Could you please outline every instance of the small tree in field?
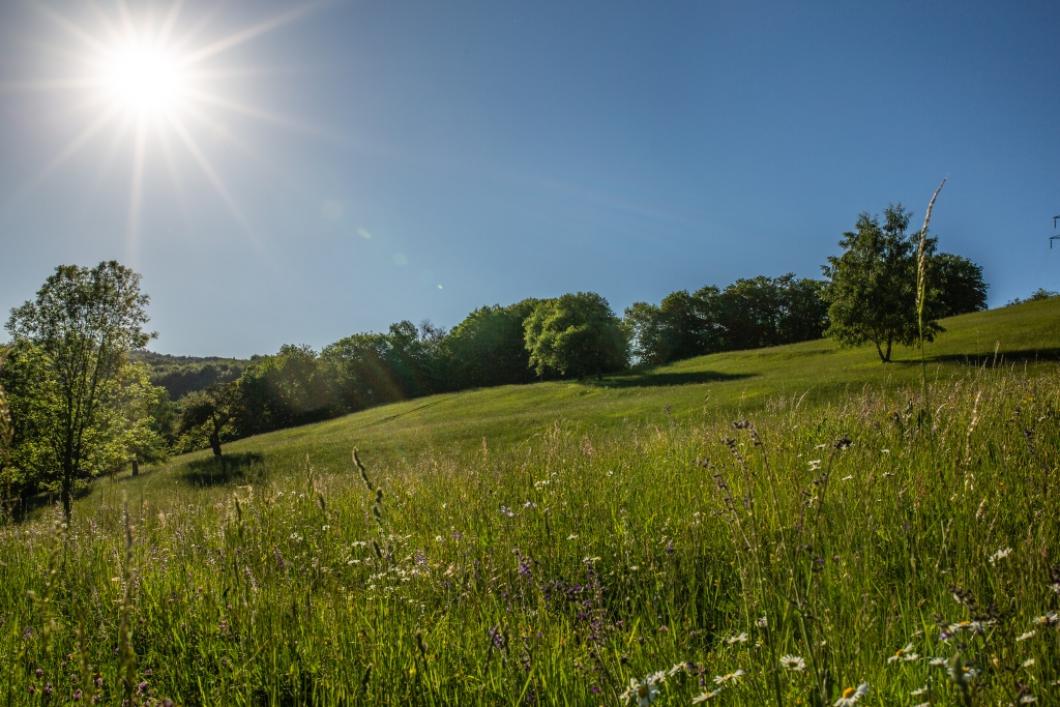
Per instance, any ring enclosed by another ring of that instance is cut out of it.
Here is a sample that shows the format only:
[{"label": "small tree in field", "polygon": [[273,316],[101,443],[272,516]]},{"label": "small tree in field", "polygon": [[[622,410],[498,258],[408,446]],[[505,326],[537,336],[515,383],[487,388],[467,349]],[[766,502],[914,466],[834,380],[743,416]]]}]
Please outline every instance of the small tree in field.
[{"label": "small tree in field", "polygon": [[186,396],[182,402],[179,428],[183,433],[201,429],[205,434],[215,458],[222,458],[221,439],[227,426],[235,416],[237,409],[237,387],[235,382],[223,385],[215,385],[204,391],[197,391]]},{"label": "small tree in field", "polygon": [[148,297],[139,291],[140,275],[114,261],[109,261],[92,268],[65,265],[57,268],[38,291],[36,298],[13,310],[7,325],[16,347],[31,349],[38,355],[44,380],[40,381],[42,397],[38,402],[38,442],[48,447],[57,465],[57,479],[64,516],[69,522],[74,481],[78,478],[91,473],[84,464],[97,444],[108,442],[99,425],[118,388],[114,384],[130,350],[143,347],[153,335],[146,332]]},{"label": "small tree in field", "polygon": [[628,366],[629,345],[627,333],[605,299],[596,293],[577,293],[539,302],[524,323],[525,346],[530,353],[529,363],[540,376],[549,374],[573,377],[595,375],[622,370]]},{"label": "small tree in field", "polygon": [[[845,233],[840,243],[845,251],[839,256],[829,257],[824,273],[830,280],[826,293],[829,304],[828,314],[830,325],[826,333],[846,345],[859,345],[871,340],[882,362],[890,362],[894,343],[910,345],[918,339],[916,241],[907,235],[910,214],[899,205],[892,205],[885,210],[883,223],[864,212],[858,219],[855,231]],[[923,339],[930,341],[942,328],[934,321],[925,321],[923,329]],[[925,241],[926,254],[929,258],[934,249],[934,238]]]}]

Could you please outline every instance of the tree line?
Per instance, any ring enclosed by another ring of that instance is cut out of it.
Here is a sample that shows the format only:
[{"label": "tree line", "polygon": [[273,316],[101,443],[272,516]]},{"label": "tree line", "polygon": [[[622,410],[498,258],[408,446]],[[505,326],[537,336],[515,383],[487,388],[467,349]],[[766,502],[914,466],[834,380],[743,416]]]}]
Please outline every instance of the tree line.
[{"label": "tree line", "polygon": [[[57,495],[67,516],[75,490],[92,477],[164,458],[166,454],[210,447],[219,458],[226,440],[321,420],[389,402],[442,392],[551,379],[592,377],[714,352],[777,345],[832,335],[845,346],[873,342],[882,361],[890,360],[894,343],[911,344],[917,336],[915,308],[917,233],[908,234],[909,214],[898,205],[887,208],[882,219],[863,213],[839,243],[843,251],[823,265],[823,281],[789,275],[739,279],[723,288],[709,285],[692,292],[679,289],[657,303],[635,302],[619,318],[600,294],[585,292],[477,308],[449,331],[427,323],[397,322],[385,332],[355,333],[316,351],[306,346],[285,345],[274,355],[254,357],[234,380],[220,381],[175,400],[151,383],[141,350],[154,335],[145,330],[147,296],[139,291],[139,275],[112,260],[93,268],[60,265],[32,300],[13,310],[6,327],[14,340],[0,354],[0,492],[7,507],[40,492]],[[927,239],[929,307],[925,338],[939,334],[938,318],[985,308],[987,291],[980,267],[964,257],[935,252],[935,239]]]}]

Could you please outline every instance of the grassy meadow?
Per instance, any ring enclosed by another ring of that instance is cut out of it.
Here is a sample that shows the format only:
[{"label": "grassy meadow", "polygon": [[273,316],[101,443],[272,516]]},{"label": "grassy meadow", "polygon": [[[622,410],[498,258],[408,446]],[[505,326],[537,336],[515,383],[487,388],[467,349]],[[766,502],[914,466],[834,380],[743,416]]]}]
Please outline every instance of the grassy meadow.
[{"label": "grassy meadow", "polygon": [[490,389],[418,399],[228,444],[223,466],[198,452],[132,477],[101,480],[76,504],[71,528],[50,508],[0,531],[0,703],[221,705],[373,704],[944,705],[1060,704],[1060,299],[945,319],[946,332],[927,348],[930,400],[925,413],[915,352],[900,349],[897,362],[882,366],[871,347],[844,350],[827,341],[708,356],[628,376]]}]

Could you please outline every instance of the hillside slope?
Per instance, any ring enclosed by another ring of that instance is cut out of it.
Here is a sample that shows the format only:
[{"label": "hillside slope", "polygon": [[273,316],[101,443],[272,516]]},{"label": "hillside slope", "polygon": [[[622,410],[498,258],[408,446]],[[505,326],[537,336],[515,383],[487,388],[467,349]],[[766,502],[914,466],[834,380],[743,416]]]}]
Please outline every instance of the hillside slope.
[{"label": "hillside slope", "polygon": [[[377,461],[410,459],[443,452],[447,455],[481,451],[483,444],[495,449],[523,443],[558,423],[571,430],[621,431],[623,424],[690,422],[718,415],[750,414],[772,401],[789,400],[803,406],[834,400],[838,395],[868,386],[892,388],[917,382],[921,376],[916,350],[898,347],[893,364],[881,364],[871,345],[846,350],[827,339],[769,348],[701,356],[636,374],[610,377],[594,382],[552,382],[451,393],[386,405],[316,424],[264,434],[225,445],[226,454],[251,455],[273,469],[295,468],[309,460],[318,470],[348,469],[350,449],[357,446]],[[944,319],[945,333],[926,348],[929,376],[935,380],[967,375],[982,365],[1020,366],[1035,370],[1057,370],[1060,353],[1060,297]],[[160,491],[175,483],[165,471],[186,469],[188,464],[207,458],[208,451],[179,457],[160,469],[122,484],[123,491],[149,492],[155,486]]]}]

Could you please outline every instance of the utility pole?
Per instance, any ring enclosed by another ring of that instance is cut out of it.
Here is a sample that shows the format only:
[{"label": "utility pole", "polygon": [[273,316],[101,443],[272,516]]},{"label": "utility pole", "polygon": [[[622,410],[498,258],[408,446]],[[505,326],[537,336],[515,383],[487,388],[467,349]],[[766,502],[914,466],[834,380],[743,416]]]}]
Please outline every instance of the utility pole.
[{"label": "utility pole", "polygon": [[[1050,249],[1052,249],[1054,241],[1060,240],[1060,234],[1050,236],[1049,241]],[[1058,215],[1053,217],[1054,231],[1056,230],[1058,221],[1060,221],[1060,215]]]}]

